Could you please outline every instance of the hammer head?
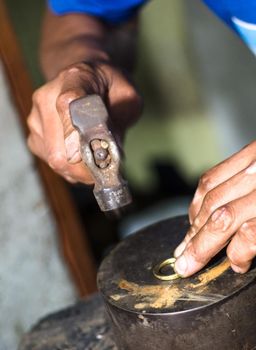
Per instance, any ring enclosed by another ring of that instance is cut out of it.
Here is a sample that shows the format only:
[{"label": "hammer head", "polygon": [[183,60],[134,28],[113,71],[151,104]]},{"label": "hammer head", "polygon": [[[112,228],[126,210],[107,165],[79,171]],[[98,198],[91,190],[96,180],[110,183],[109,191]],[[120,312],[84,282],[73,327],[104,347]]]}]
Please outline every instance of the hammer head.
[{"label": "hammer head", "polygon": [[70,103],[70,114],[73,125],[79,133],[82,159],[90,170],[94,178],[95,184],[93,192],[100,208],[104,212],[120,213],[120,209],[130,204],[132,200],[127,183],[123,178],[120,171],[121,163],[121,158],[118,146],[108,126],[109,116],[106,108],[100,96],[96,95],[88,95],[90,96],[80,98]]}]

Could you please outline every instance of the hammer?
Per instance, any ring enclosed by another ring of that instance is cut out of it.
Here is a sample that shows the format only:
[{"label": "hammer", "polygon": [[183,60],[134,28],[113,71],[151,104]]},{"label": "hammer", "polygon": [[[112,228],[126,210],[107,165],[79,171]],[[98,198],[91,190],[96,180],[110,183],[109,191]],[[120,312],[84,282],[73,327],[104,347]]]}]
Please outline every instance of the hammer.
[{"label": "hammer", "polygon": [[69,107],[70,109],[71,120],[74,127],[79,133],[80,137],[80,148],[82,159],[86,165],[90,170],[95,182],[93,192],[100,209],[109,216],[120,216],[124,208],[132,202],[132,200],[127,183],[123,178],[121,174],[121,154],[118,146],[109,127],[109,117],[108,112],[104,103],[100,96],[96,95],[90,95],[77,99],[71,102]]}]

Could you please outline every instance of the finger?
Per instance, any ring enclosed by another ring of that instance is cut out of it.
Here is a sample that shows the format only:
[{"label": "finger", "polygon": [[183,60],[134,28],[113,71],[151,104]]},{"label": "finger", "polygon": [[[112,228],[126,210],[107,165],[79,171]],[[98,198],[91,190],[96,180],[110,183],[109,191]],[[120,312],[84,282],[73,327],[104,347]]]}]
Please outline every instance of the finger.
[{"label": "finger", "polygon": [[218,209],[213,213],[207,222],[197,234],[190,240],[181,256],[177,260],[175,264],[175,268],[177,272],[184,277],[190,276],[201,269],[207,262],[225,246],[232,236],[239,228],[243,223],[255,217],[255,212],[256,190],[248,194],[248,195],[233,201]]},{"label": "finger", "polygon": [[31,111],[27,119],[27,124],[30,132],[39,136],[40,136],[42,139],[43,135],[42,125],[39,112],[35,106],[33,106]]},{"label": "finger", "polygon": [[185,248],[187,244],[196,234],[202,227],[206,223],[208,219],[215,210],[223,205],[243,196],[251,192],[256,189],[256,166],[254,161],[247,167],[231,178],[222,183],[211,190],[206,194],[202,202],[200,210],[184,239],[181,243],[175,250],[174,255],[176,258],[181,255]]},{"label": "finger", "polygon": [[[92,179],[90,173],[82,163],[77,163],[77,166],[68,163],[64,138],[64,131],[63,121],[57,109],[56,102],[56,96],[60,96],[60,87],[64,85],[59,80],[63,79],[63,75],[46,84],[48,88],[44,87],[37,90],[33,97],[34,109],[37,113],[37,118],[39,115],[42,128],[42,135],[43,145],[36,145],[35,132],[28,140],[29,147],[39,156],[47,162],[59,174],[67,178],[68,181],[79,181],[91,183]],[[77,156],[77,152],[73,152],[73,154],[69,157],[72,162],[79,162],[80,158]],[[75,141],[72,137],[70,143],[78,143],[78,139],[76,136]],[[74,94],[72,98],[77,98],[78,94]],[[65,123],[65,115],[64,117],[64,125]]]},{"label": "finger", "polygon": [[57,172],[62,174],[65,170],[67,165],[67,159],[64,141],[64,137],[62,124],[57,112],[53,107],[49,106],[49,108],[45,108],[43,117],[43,127],[45,148],[47,161],[51,168]]},{"label": "finger", "polygon": [[30,151],[38,157],[46,161],[44,144],[43,140],[37,135],[33,134],[30,134],[27,140],[27,144]]},{"label": "finger", "polygon": [[75,130],[71,132],[71,133],[65,140],[65,145],[68,163],[74,164],[78,163],[82,160],[80,150],[80,140],[79,133]]},{"label": "finger", "polygon": [[70,183],[73,184],[77,183],[77,181],[75,179],[68,175],[67,175],[63,177],[65,178],[65,180]]},{"label": "finger", "polygon": [[56,100],[56,97],[59,93],[59,84],[55,84],[54,80],[47,84],[47,94],[44,88],[37,89],[33,96],[34,111],[40,120],[42,131],[43,147],[36,144],[35,133],[30,137],[28,143],[33,152],[48,163],[51,168],[60,174],[64,173],[67,163],[67,159],[64,141],[63,126],[58,114],[55,104]]},{"label": "finger", "polygon": [[250,267],[252,261],[256,255],[256,218],[248,221],[243,224],[238,230],[234,236],[227,249],[227,255],[231,263],[231,266],[235,272],[242,273],[247,272]]},{"label": "finger", "polygon": [[191,226],[186,234],[186,235],[182,241],[176,248],[174,252],[174,257],[177,258],[183,253],[187,245],[191,239],[195,236],[197,232],[194,228],[195,227]]},{"label": "finger", "polygon": [[132,125],[137,120],[139,116],[142,112],[143,106],[143,102],[141,97],[136,89],[132,83],[126,79],[122,73],[116,70],[114,74],[111,74],[111,82],[109,90],[109,106],[111,110],[111,117],[113,118],[115,127],[118,134],[120,134],[121,140],[123,137],[122,133],[125,128]]},{"label": "finger", "polygon": [[252,161],[256,151],[256,140],[232,156],[214,167],[208,171],[202,176],[200,180],[189,210],[189,214],[190,222],[192,223],[197,215],[201,207],[203,199],[208,192],[223,182],[227,180],[236,174],[244,169],[249,166]]},{"label": "finger", "polygon": [[222,206],[227,203],[244,196],[256,189],[256,164],[254,161],[253,163],[229,179],[219,185],[207,193],[204,198],[200,209],[198,214],[195,219],[193,225],[195,231],[198,231],[206,222],[210,216],[217,208]]},{"label": "finger", "polygon": [[63,126],[64,137],[66,138],[75,130],[72,124],[70,115],[69,106],[71,102],[83,96],[85,96],[85,94],[84,90],[76,87],[75,86],[72,90],[62,91],[60,95],[57,97],[56,104],[56,108],[58,112],[60,118],[62,122]]},{"label": "finger", "polygon": [[92,184],[95,182],[92,175],[90,171],[87,167],[83,162],[81,162],[77,164],[71,164],[67,163],[66,167],[64,172],[60,172],[61,175],[67,176],[73,178],[76,182],[80,182],[88,184]]},{"label": "finger", "polygon": [[60,119],[62,123],[64,139],[65,139],[65,148],[67,156],[67,160],[71,163],[77,163],[81,161],[80,148],[79,135],[73,126],[71,120],[69,108],[70,103],[75,100],[86,94],[82,89],[75,89],[63,92],[59,95],[56,102],[56,106]]},{"label": "finger", "polygon": [[182,254],[187,244],[201,228],[206,222],[212,213],[219,207],[235,199],[243,196],[247,194],[256,189],[256,163],[253,161],[251,164],[237,174],[227,180],[214,188],[207,193],[206,194],[203,199],[198,213],[194,220],[190,229],[185,237],[184,241],[176,248],[175,253],[175,258]]}]

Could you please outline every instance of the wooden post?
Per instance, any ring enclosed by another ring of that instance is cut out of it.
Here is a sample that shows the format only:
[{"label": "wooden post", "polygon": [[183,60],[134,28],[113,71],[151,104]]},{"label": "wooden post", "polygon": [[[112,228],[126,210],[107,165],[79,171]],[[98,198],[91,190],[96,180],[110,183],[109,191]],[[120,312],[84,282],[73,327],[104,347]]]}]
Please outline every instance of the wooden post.
[{"label": "wooden post", "polygon": [[[64,181],[57,175],[43,162],[35,157],[35,165],[42,183],[48,203],[51,209],[56,222],[57,232],[63,253],[71,274],[79,292],[80,296],[86,296],[96,291],[96,270],[90,249],[86,238],[86,234],[82,226],[72,199]],[[31,108],[31,99],[33,91],[32,83],[23,61],[21,52],[4,3],[4,0],[0,0],[0,59],[4,66],[7,77],[10,83],[11,93],[20,118],[20,122],[27,137],[28,131],[26,120]]]}]

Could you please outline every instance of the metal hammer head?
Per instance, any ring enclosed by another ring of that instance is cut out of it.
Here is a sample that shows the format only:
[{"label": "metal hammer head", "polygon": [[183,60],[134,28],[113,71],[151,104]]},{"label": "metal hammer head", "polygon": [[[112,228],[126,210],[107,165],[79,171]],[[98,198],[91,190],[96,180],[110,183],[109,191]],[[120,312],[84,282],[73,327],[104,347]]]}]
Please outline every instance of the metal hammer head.
[{"label": "metal hammer head", "polygon": [[95,180],[94,194],[101,210],[105,212],[113,211],[119,213],[119,209],[124,207],[131,203],[132,199],[126,182],[122,177],[120,172],[121,160],[120,152],[112,134],[107,124],[109,116],[106,108],[100,96],[96,95],[90,95],[76,100],[70,103],[70,113],[73,126],[78,130],[80,137],[81,152],[82,158],[85,163],[90,170]]}]

